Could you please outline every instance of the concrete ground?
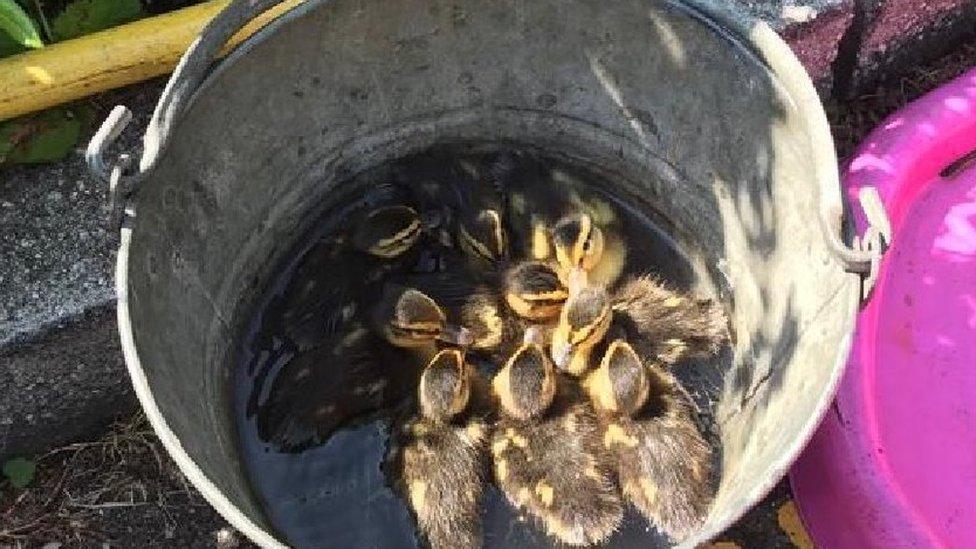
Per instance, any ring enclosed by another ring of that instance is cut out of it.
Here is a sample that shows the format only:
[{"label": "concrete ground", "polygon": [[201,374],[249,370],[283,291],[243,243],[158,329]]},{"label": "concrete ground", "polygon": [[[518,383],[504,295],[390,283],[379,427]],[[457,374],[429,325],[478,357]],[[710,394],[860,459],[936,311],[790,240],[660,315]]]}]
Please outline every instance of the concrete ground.
[{"label": "concrete ground", "polygon": [[[41,465],[55,480],[69,470],[61,458],[65,445],[117,436],[118,428],[104,432],[114,420],[130,421],[136,407],[123,369],[114,322],[112,279],[115,249],[104,224],[106,189],[88,178],[80,150],[62,162],[40,166],[0,167],[0,463],[12,456],[45,456],[55,448],[55,456]],[[785,36],[813,75],[828,106],[841,155],[849,153],[853,144],[888,112],[952,76],[964,67],[976,65],[976,0],[739,0],[738,5],[766,19]],[[212,545],[222,524],[191,489],[184,495],[195,515],[157,521],[132,518],[141,513],[172,513],[167,504],[140,501],[127,509],[125,521],[143,525],[128,533],[97,526],[110,534],[81,539],[128,539],[132,544],[173,546],[168,524],[197,544]],[[752,547],[785,547],[797,543],[795,516],[785,483],[727,534],[726,541]],[[100,121],[114,104],[127,104],[136,114],[135,128],[144,126],[163,84],[157,81],[91,98]],[[11,500],[25,501],[7,485],[0,485],[0,548],[21,538],[17,532],[6,538]],[[109,523],[123,519],[116,508],[95,503],[94,514]],[[129,486],[152,485],[152,479],[132,472]],[[176,491],[182,479],[177,475],[160,488],[161,493]],[[138,138],[132,131],[123,137],[121,146],[131,151]],[[159,456],[159,470],[165,470],[166,456]],[[58,497],[51,495],[46,505],[50,508]],[[33,542],[59,541],[27,537]]]}]

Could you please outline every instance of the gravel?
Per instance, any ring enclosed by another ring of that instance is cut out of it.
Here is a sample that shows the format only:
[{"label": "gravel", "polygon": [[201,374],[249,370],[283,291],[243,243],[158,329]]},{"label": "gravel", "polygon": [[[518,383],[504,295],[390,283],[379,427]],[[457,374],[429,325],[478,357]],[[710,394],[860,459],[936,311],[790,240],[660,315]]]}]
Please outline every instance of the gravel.
[{"label": "gravel", "polygon": [[[115,252],[105,220],[107,215],[107,185],[90,178],[84,163],[83,150],[95,128],[89,128],[79,147],[63,161],[49,164],[0,167],[0,347],[12,342],[29,339],[57,323],[111,303],[114,299],[113,276]],[[161,82],[154,82],[103,95],[91,101],[96,111],[95,120],[100,122],[111,107],[120,102],[129,105],[137,115],[133,128],[143,128],[161,89]],[[128,131],[119,142],[130,150],[138,143],[138,131]]]}]

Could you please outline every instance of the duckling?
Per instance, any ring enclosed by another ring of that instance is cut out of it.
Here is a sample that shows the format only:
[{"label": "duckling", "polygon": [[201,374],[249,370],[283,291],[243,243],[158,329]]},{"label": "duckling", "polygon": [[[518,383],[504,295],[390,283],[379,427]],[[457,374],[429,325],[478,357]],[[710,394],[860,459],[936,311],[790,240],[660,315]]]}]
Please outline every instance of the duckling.
[{"label": "duckling", "polygon": [[[408,399],[420,376],[421,368],[413,363],[403,350],[387,346],[361,322],[354,321],[312,349],[282,357],[268,366],[269,384],[266,391],[259,390],[252,406],[260,439],[272,444],[281,452],[297,452],[325,442],[337,430],[385,409],[391,409]],[[262,400],[260,393],[267,394]]]},{"label": "duckling", "polygon": [[[577,211],[561,218],[551,227],[551,235],[555,258],[560,268],[559,272],[565,284],[573,288],[568,276],[573,269],[582,269],[587,275],[586,281],[610,287],[618,280],[626,267],[627,253],[628,249],[619,229],[614,227],[615,222],[608,221],[601,225],[596,216],[584,211]],[[601,217],[615,216],[609,203],[599,207],[612,212]]]},{"label": "duckling", "polygon": [[[489,359],[497,365],[507,359],[522,342],[523,333],[531,327],[540,336],[540,344],[547,346],[563,303],[568,296],[568,290],[562,286],[552,268],[542,262],[524,262],[514,266],[506,272],[502,286],[502,295],[485,284],[473,282],[462,268],[431,276],[425,275],[410,278],[412,286],[423,290],[433,297],[445,310],[449,321],[465,328],[471,337],[469,350]],[[502,297],[507,307],[502,304]]]},{"label": "duckling", "polygon": [[424,363],[430,360],[438,351],[438,341],[453,345],[470,345],[471,335],[469,331],[460,326],[449,324],[445,312],[432,298],[418,290],[397,285],[387,284],[383,289],[382,295],[373,315],[374,328],[391,345],[411,351],[417,359]]},{"label": "duckling", "polygon": [[491,450],[496,483],[512,505],[525,511],[539,522],[548,534],[569,545],[591,545],[608,539],[617,529],[622,519],[622,504],[607,470],[600,458],[602,451],[597,422],[590,406],[581,401],[571,388],[558,378],[552,363],[541,346],[532,341],[522,344],[492,381],[492,388],[501,405],[500,416],[493,434]]},{"label": "duckling", "polygon": [[480,508],[485,482],[485,456],[488,439],[488,427],[476,401],[487,397],[487,387],[472,367],[465,362],[464,353],[457,349],[445,349],[434,356],[421,375],[418,391],[420,413],[404,423],[395,437],[391,461],[400,478],[397,482],[416,518],[419,528],[433,549],[461,547],[472,548],[481,546],[481,523]]},{"label": "duckling", "polygon": [[334,238],[318,242],[305,255],[292,277],[293,283],[270,310],[269,323],[281,325],[284,334],[300,351],[309,349],[336,332],[342,323],[347,322],[355,315],[362,298],[376,291],[375,284],[388,272],[409,261],[406,255],[415,245],[421,234],[421,222],[416,212],[408,206],[397,205],[374,208],[364,214],[349,236],[341,234]]},{"label": "duckling", "polygon": [[644,365],[634,348],[622,340],[615,340],[609,346],[598,368],[587,377],[583,385],[601,418],[603,445],[612,453],[623,494],[650,522],[676,541],[684,539],[703,522],[711,501],[711,449],[700,433],[693,418],[693,406],[677,379],[668,371],[652,362]]},{"label": "duckling", "polygon": [[567,301],[553,336],[552,356],[558,367],[577,376],[589,368],[591,351],[610,331],[630,341],[642,356],[670,366],[689,358],[704,358],[714,355],[728,339],[727,321],[719,306],[710,300],[703,300],[672,290],[649,276],[641,276],[629,280],[611,297],[603,286],[588,285]]},{"label": "duckling", "polygon": [[422,234],[423,224],[419,214],[411,206],[401,205],[392,205],[374,209],[368,213],[358,225],[351,235],[351,243],[353,248],[381,259],[393,259],[400,256],[412,248]]},{"label": "duckling", "polygon": [[450,265],[446,271],[426,274],[411,274],[401,275],[390,279],[390,283],[412,288],[429,297],[444,312],[446,324],[464,330],[466,341],[456,341],[470,350],[486,354],[497,351],[509,335],[507,323],[502,310],[498,292],[489,286],[474,279],[472,274],[461,265]]},{"label": "duckling", "polygon": [[569,296],[569,291],[561,281],[557,273],[549,264],[539,261],[525,261],[514,266],[506,272],[503,284],[505,299],[510,309],[519,316],[530,321],[546,323],[558,318],[563,305]]},{"label": "duckling", "polygon": [[561,217],[578,209],[579,204],[570,200],[571,196],[565,187],[554,183],[551,170],[539,159],[528,153],[512,151],[504,151],[495,156],[488,171],[493,185],[507,200],[504,205],[504,218],[509,229],[509,243],[511,256],[541,261],[551,260],[553,252],[549,230]]},{"label": "duckling", "polygon": [[574,376],[581,376],[590,368],[591,358],[594,349],[601,343],[608,332],[614,319],[614,314],[609,297],[602,286],[584,286],[569,298],[561,311],[558,324],[553,333],[551,350],[553,361],[560,370]]},{"label": "duckling", "polygon": [[481,268],[496,269],[505,262],[508,256],[508,238],[501,212],[494,208],[482,208],[480,209],[466,209],[459,219],[457,240],[461,249],[474,267]]}]

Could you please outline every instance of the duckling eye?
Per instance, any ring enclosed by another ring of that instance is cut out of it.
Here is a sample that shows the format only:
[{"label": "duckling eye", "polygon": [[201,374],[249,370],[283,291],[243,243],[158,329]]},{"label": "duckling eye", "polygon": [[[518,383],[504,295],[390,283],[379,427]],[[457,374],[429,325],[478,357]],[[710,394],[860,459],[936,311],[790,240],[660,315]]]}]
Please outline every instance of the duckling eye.
[{"label": "duckling eye", "polygon": [[592,244],[591,238],[587,238],[584,242],[582,248],[584,252],[589,252],[591,248]]}]

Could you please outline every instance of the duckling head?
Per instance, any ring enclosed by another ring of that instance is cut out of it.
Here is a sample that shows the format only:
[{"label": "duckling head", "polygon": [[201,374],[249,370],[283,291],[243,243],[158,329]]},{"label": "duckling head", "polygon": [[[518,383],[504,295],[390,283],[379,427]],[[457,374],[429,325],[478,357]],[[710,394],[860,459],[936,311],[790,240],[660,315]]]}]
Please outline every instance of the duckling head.
[{"label": "duckling head", "polygon": [[553,227],[551,231],[556,258],[562,268],[567,271],[576,268],[581,268],[588,271],[595,267],[600,260],[604,250],[604,236],[602,231],[594,222],[591,216],[585,213],[574,213],[560,219]]},{"label": "duckling head", "polygon": [[460,345],[470,344],[470,334],[464,328],[455,328],[447,324],[445,313],[435,301],[424,293],[412,288],[398,288],[393,291],[387,291],[383,299],[384,304],[379,322],[384,336],[392,345],[405,348],[425,348],[433,345],[438,340]]},{"label": "duckling head", "polygon": [[353,247],[361,251],[382,259],[392,259],[400,256],[414,246],[421,234],[424,225],[419,215],[413,208],[403,205],[392,205],[378,208],[370,211],[354,230],[351,240]]},{"label": "duckling head", "polygon": [[468,257],[482,262],[495,263],[503,259],[507,253],[507,237],[501,213],[497,209],[485,208],[461,217],[459,225],[458,238],[459,244],[462,250]]},{"label": "duckling head", "polygon": [[533,261],[521,263],[509,270],[505,277],[504,290],[506,301],[511,309],[518,315],[524,318],[535,321],[544,321],[554,319],[558,316],[563,305],[569,296],[568,290],[561,282],[557,273],[548,264]]},{"label": "duckling head", "polygon": [[421,411],[424,417],[437,421],[447,421],[463,411],[467,406],[470,397],[471,387],[463,351],[456,349],[445,349],[436,354],[427,365],[422,374],[419,385],[418,394]]},{"label": "duckling head", "polygon": [[606,350],[599,366],[586,380],[585,387],[596,409],[602,412],[630,416],[642,408],[647,401],[651,385],[646,368],[638,355],[631,345],[625,341],[619,339],[612,342]]},{"label": "duckling head", "polygon": [[551,351],[553,360],[560,370],[573,375],[581,375],[588,369],[591,351],[606,335],[611,325],[613,314],[609,296],[604,288],[597,286],[588,286],[583,288],[569,298],[561,311],[558,324],[554,332]]},{"label": "duckling head", "polygon": [[493,380],[492,384],[494,393],[498,396],[503,410],[509,415],[519,420],[527,420],[540,416],[551,404],[556,394],[556,375],[554,366],[542,347],[531,341],[520,346],[511,356]]}]

